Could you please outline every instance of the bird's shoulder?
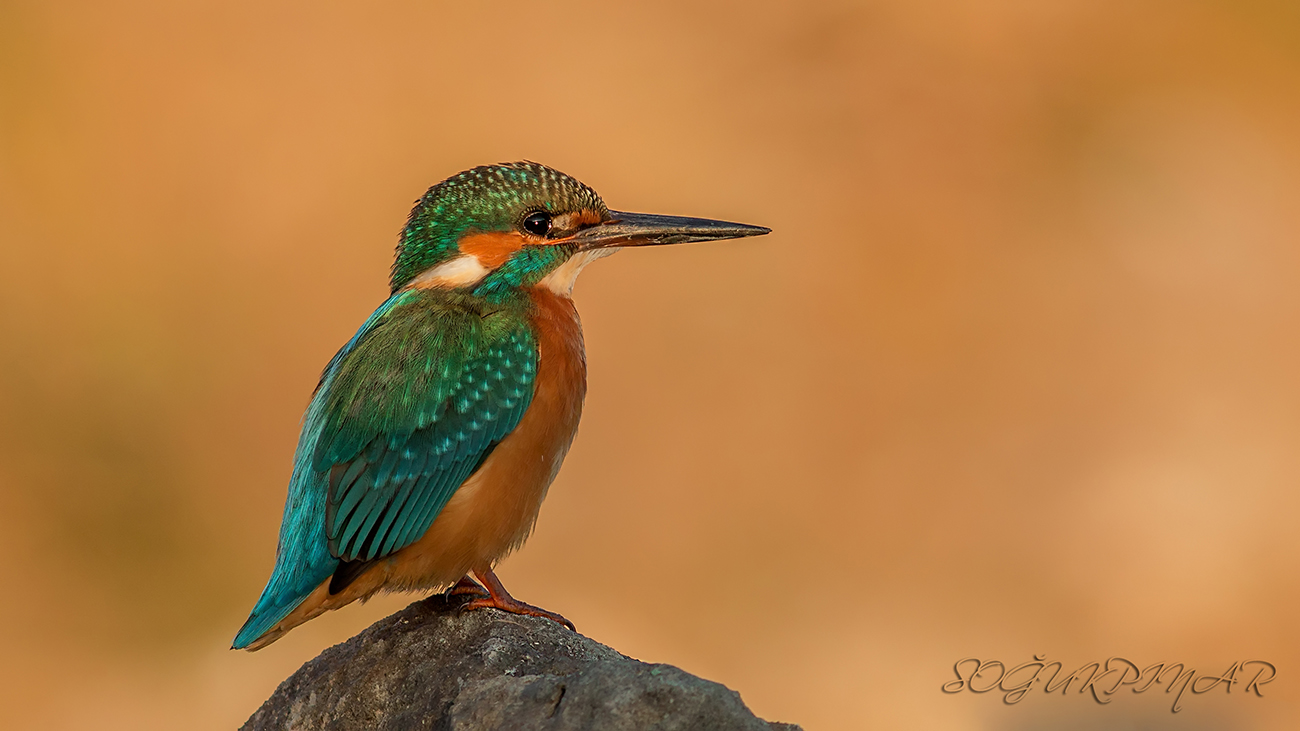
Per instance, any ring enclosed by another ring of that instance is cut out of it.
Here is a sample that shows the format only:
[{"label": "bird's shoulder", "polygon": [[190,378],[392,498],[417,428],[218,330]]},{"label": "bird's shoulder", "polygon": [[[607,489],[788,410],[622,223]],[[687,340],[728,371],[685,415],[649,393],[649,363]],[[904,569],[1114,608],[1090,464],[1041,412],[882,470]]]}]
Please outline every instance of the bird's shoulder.
[{"label": "bird's shoulder", "polygon": [[394,372],[400,370],[418,370],[420,354],[454,355],[458,353],[472,356],[482,346],[527,326],[532,318],[533,303],[526,298],[507,298],[489,299],[453,290],[409,289],[394,294],[370,315],[352,338],[336,353],[322,373],[318,389],[346,374],[355,377],[367,372]]},{"label": "bird's shoulder", "polygon": [[372,440],[382,435],[395,442],[438,421],[472,420],[480,408],[490,409],[491,403],[517,400],[515,393],[530,393],[536,371],[537,343],[530,322],[530,302],[518,299],[491,300],[457,292],[409,290],[390,298],[365,324],[326,369],[317,393],[314,426],[320,431],[313,460],[318,470],[351,459]]}]

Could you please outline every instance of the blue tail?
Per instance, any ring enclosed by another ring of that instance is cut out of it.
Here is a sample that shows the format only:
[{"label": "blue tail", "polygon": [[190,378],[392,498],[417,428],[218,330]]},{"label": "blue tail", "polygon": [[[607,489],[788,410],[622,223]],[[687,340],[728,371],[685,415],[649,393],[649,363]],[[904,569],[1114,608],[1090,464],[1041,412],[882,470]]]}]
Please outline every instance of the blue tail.
[{"label": "blue tail", "polygon": [[245,649],[282,621],[322,583],[330,578],[340,563],[329,551],[325,528],[329,473],[313,470],[313,457],[324,421],[324,405],[336,367],[369,328],[382,319],[385,313],[409,295],[401,292],[391,297],[370,316],[349,342],[337,352],[326,368],[306,413],[297,449],[281,526],[274,570],[261,596],[233,642],[232,649]]},{"label": "blue tail", "polygon": [[231,649],[246,649],[290,614],[314,589],[331,576],[332,570],[320,572],[319,578],[314,580],[308,579],[309,585],[299,586],[289,592],[277,587],[274,574],[245,623],[234,638]]},{"label": "blue tail", "polygon": [[315,472],[302,457],[304,450],[309,456],[315,441],[313,437],[300,442],[297,464],[290,482],[273,573],[249,617],[234,639],[232,649],[245,649],[281,621],[300,604],[323,582],[331,577],[340,562],[329,553],[325,529],[327,489],[327,474]]}]

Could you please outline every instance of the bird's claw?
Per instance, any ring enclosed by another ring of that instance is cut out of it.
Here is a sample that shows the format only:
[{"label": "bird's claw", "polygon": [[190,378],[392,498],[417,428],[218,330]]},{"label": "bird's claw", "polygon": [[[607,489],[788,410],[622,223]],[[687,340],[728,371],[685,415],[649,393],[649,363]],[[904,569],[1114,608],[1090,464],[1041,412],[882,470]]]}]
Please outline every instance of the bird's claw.
[{"label": "bird's claw", "polygon": [[571,621],[559,614],[513,599],[503,601],[498,598],[494,598],[489,595],[471,600],[460,606],[459,611],[466,612],[484,608],[490,608],[518,615],[538,617],[548,619],[576,632],[576,627]]}]

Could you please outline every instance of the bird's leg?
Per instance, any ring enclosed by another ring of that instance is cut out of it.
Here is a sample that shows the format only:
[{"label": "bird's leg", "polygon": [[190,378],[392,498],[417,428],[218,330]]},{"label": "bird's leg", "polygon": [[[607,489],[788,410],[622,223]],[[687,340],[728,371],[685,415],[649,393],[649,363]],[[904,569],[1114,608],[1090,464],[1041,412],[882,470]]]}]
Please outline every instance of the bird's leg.
[{"label": "bird's leg", "polygon": [[576,630],[573,624],[563,616],[514,599],[506,590],[492,570],[475,570],[474,573],[486,589],[488,596],[474,599],[461,606],[461,611],[468,611],[481,608],[493,608],[515,614],[545,618],[556,622],[572,630]]},{"label": "bird's leg", "polygon": [[455,596],[472,595],[476,597],[489,597],[490,593],[467,575],[461,578],[455,585],[449,588],[445,593],[449,596]]}]

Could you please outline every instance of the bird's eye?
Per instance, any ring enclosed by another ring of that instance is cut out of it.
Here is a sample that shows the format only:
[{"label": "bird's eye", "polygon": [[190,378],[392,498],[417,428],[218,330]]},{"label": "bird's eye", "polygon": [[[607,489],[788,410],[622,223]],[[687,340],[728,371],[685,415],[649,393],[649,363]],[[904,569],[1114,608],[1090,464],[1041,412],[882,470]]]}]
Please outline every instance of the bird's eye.
[{"label": "bird's eye", "polygon": [[539,236],[545,236],[550,230],[552,223],[552,219],[550,215],[544,212],[538,212],[530,213],[523,221],[522,224],[523,229],[529,233]]}]

